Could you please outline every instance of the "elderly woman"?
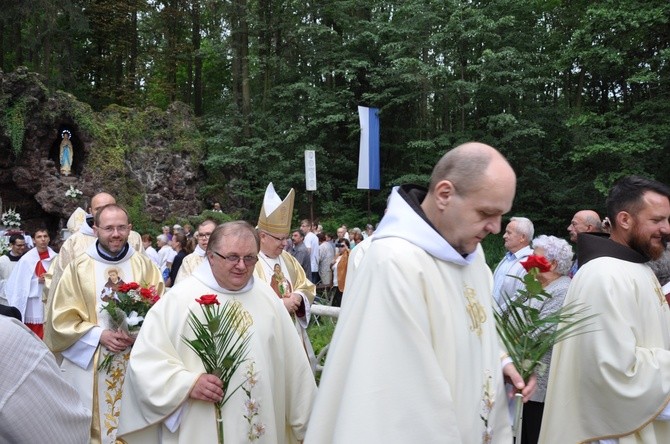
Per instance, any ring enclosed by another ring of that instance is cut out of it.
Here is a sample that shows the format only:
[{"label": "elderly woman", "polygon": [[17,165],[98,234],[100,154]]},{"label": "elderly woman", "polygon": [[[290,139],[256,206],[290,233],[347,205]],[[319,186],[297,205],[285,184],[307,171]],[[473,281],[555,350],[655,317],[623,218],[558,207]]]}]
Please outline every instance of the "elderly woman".
[{"label": "elderly woman", "polygon": [[[543,301],[533,301],[540,311],[542,317],[550,315],[562,307],[571,280],[567,275],[571,269],[573,253],[572,248],[566,240],[552,236],[541,235],[532,241],[532,245],[535,255],[545,257],[551,265],[550,271],[539,273],[537,277],[546,292],[553,296]],[[550,349],[541,360],[546,367],[543,370],[542,374],[538,374],[536,391],[530,399],[524,406],[521,444],[534,444],[538,442],[548,380],[551,357]]]}]

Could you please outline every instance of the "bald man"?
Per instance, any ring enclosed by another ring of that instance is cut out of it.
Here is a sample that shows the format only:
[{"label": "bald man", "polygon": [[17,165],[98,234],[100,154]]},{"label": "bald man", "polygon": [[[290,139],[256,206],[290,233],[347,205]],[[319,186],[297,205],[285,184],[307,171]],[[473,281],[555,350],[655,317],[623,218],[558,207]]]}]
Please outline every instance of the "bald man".
[{"label": "bald man", "polygon": [[[592,210],[582,210],[575,213],[567,230],[569,233],[570,241],[576,244],[577,242],[577,234],[585,232],[595,232],[597,233],[602,232],[602,226],[600,217],[598,213]],[[576,258],[569,272],[569,277],[573,277],[576,273],[579,266]]]},{"label": "bald man", "polygon": [[368,442],[400,443],[417,442],[500,443],[512,441],[504,384],[505,374],[527,398],[533,392],[534,384],[525,384],[512,364],[505,360],[497,337],[491,304],[492,276],[479,243],[489,234],[501,231],[501,216],[511,209],[516,187],[516,175],[506,159],[494,148],[480,143],[467,143],[446,153],[435,166],[428,189],[407,185],[395,188],[389,200],[387,211],[352,281],[347,280],[347,300],[331,342],[305,444]]}]

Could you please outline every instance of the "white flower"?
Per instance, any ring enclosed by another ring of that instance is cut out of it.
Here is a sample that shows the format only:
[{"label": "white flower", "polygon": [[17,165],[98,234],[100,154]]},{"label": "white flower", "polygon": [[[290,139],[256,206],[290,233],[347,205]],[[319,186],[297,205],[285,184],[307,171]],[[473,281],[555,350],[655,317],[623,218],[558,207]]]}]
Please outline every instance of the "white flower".
[{"label": "white flower", "polygon": [[19,228],[20,226],[21,217],[19,213],[17,213],[14,209],[10,209],[4,212],[0,218],[0,222],[5,226],[9,228]]},{"label": "white flower", "polygon": [[265,434],[265,426],[261,423],[257,423],[253,425],[253,432],[255,436],[256,440]]},{"label": "white flower", "polygon": [[101,291],[101,296],[102,298],[107,297],[111,297],[115,296],[114,293],[113,289],[110,287],[104,287]]},{"label": "white flower", "polygon": [[129,327],[133,327],[137,325],[144,320],[144,316],[139,316],[137,312],[135,311],[131,311],[133,312],[129,313],[126,319],[127,324]]},{"label": "white flower", "polygon": [[259,403],[254,399],[252,398],[248,398],[250,399],[245,400],[245,406],[247,411],[247,415],[249,416],[253,416],[257,414],[258,412],[259,407]]},{"label": "white flower", "polygon": [[84,193],[78,189],[74,188],[73,184],[72,186],[71,184],[70,187],[65,193],[66,196],[75,199],[79,197]]}]

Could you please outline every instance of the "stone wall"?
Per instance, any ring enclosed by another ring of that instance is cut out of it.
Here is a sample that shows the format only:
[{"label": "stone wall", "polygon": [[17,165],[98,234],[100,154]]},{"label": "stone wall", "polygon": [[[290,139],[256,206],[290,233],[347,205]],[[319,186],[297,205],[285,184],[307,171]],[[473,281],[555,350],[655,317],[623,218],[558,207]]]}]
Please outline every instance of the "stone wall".
[{"label": "stone wall", "polygon": [[[16,208],[24,220],[23,230],[32,231],[37,226],[46,225],[54,235],[78,205],[86,209],[91,195],[104,190],[116,196],[119,203],[133,209],[149,222],[158,223],[171,217],[185,217],[201,213],[202,205],[198,200],[198,190],[203,182],[202,160],[203,156],[199,134],[190,107],[180,103],[173,104],[165,111],[153,108],[139,110],[113,106],[98,113],[71,95],[61,91],[51,92],[45,88],[39,76],[22,68],[12,73],[0,73],[0,108],[5,111],[0,117],[0,195],[4,208]],[[60,175],[59,148],[63,129],[71,131],[74,152],[71,176]],[[64,194],[72,186],[82,191],[83,198],[73,199]]]}]

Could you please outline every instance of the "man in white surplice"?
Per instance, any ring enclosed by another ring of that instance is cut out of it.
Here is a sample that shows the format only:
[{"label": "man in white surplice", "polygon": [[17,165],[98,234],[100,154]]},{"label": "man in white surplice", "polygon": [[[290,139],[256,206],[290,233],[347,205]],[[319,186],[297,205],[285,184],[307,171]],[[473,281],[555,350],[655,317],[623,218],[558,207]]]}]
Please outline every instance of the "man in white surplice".
[{"label": "man in white surplice", "polygon": [[449,151],[434,167],[429,189],[404,185],[393,190],[386,213],[351,282],[347,281],[347,302],[343,307],[329,350],[305,444],[352,443],[469,443],[512,443],[503,376],[507,376],[527,399],[534,389],[534,381],[526,385],[501,348],[496,332],[491,303],[492,277],[479,244],[489,233],[499,233],[502,215],[510,210],[515,192],[516,176],[504,157],[495,149],[479,143],[468,143]]}]

